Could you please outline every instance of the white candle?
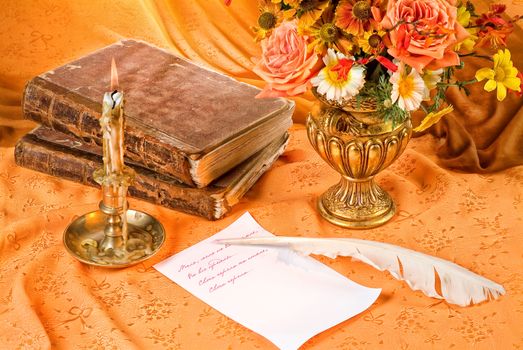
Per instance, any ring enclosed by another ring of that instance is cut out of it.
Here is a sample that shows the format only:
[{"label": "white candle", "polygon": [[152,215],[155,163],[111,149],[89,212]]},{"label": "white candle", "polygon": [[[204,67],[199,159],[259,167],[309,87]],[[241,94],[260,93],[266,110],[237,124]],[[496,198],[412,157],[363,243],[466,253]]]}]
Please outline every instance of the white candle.
[{"label": "white candle", "polygon": [[124,109],[123,111],[124,96],[122,92],[118,91],[118,81],[115,64],[113,59],[111,73],[111,91],[104,94],[102,106],[102,116],[100,120],[100,124],[102,128],[103,140],[103,156],[105,175],[116,174],[122,174],[124,165],[123,155],[124,155],[123,145],[124,133]]}]

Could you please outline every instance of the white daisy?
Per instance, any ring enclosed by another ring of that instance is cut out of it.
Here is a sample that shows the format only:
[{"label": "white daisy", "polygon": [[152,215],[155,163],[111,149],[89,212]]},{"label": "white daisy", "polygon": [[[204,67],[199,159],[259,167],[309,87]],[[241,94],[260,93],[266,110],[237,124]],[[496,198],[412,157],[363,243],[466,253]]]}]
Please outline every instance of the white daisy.
[{"label": "white daisy", "polygon": [[312,78],[310,83],[317,88],[318,93],[323,94],[328,100],[340,102],[357,95],[365,82],[365,67],[354,62],[354,57],[348,57],[341,53],[329,48],[323,59],[325,66],[316,77]]},{"label": "white daisy", "polygon": [[423,99],[426,86],[422,78],[416,70],[413,68],[407,76],[405,66],[404,64],[400,64],[397,71],[391,75],[390,81],[393,86],[391,96],[393,104],[397,101],[400,108],[406,111],[413,111],[418,109]]},{"label": "white daisy", "polygon": [[425,84],[426,88],[424,92],[423,99],[424,101],[430,100],[430,91],[435,88],[437,84],[441,81],[442,77],[441,76],[443,72],[443,68],[442,70],[441,68],[433,71],[427,70],[423,73],[422,78]]}]

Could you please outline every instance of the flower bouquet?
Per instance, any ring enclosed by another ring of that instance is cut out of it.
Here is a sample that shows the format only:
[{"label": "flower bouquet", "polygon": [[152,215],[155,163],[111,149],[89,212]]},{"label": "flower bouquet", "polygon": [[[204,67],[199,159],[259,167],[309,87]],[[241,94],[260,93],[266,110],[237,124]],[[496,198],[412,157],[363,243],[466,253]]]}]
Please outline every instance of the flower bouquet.
[{"label": "flower bouquet", "polygon": [[[514,29],[514,23],[522,17],[508,18],[505,14],[505,5],[493,4],[486,13],[477,13],[473,3],[446,0],[259,0],[260,13],[257,26],[253,27],[256,39],[261,42],[262,56],[256,61],[254,72],[268,83],[257,97],[281,97],[296,96],[311,90],[320,102],[319,107],[310,112],[307,122],[309,138],[316,151],[342,176],[341,182],[327,191],[319,200],[319,209],[323,216],[330,221],[343,226],[365,228],[385,223],[394,213],[394,205],[388,194],[373,182],[372,178],[396,159],[406,146],[412,131],[409,113],[420,110],[426,115],[414,131],[423,131],[439,121],[445,115],[454,110],[446,100],[446,90],[454,87],[469,95],[468,84],[484,83],[484,89],[489,92],[496,91],[497,99],[502,102],[509,93],[521,94],[522,75],[513,65],[510,52],[506,47],[507,39]],[[455,73],[465,66],[464,58],[470,56],[485,58],[486,65],[467,80],[458,80]]]}]

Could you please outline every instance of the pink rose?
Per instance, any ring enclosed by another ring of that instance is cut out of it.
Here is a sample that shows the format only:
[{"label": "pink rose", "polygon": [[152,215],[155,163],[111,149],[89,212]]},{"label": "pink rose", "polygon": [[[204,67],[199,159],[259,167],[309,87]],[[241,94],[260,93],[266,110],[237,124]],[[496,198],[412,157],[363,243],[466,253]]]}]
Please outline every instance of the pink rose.
[{"label": "pink rose", "polygon": [[258,75],[268,83],[259,95],[257,95],[258,98],[294,96],[306,92],[309,86],[309,80],[317,73],[318,67],[318,56],[313,52],[309,52],[307,48],[307,36],[300,36],[297,32],[297,26],[295,21],[287,21],[275,28],[271,36],[262,41],[262,57],[257,63],[253,70]]},{"label": "pink rose", "polygon": [[385,17],[381,23],[384,29],[395,28],[390,31],[391,46],[388,50],[389,54],[403,62],[413,67],[418,71],[422,71],[426,67],[431,70],[460,64],[459,56],[453,49],[456,44],[462,41],[469,35],[463,26],[457,22],[457,9],[454,0],[389,0]]}]

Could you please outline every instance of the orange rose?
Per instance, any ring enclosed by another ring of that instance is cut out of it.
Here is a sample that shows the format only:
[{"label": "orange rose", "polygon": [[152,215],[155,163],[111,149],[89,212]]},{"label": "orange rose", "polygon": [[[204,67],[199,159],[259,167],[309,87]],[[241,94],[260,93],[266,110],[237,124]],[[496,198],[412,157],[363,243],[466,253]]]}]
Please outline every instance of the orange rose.
[{"label": "orange rose", "polygon": [[257,63],[253,71],[268,83],[263,90],[257,97],[277,97],[294,96],[306,92],[310,84],[309,81],[317,72],[318,56],[313,52],[308,52],[307,47],[307,36],[300,36],[297,32],[297,26],[295,21],[288,21],[283,23],[275,29],[270,37],[262,41],[262,57]]},{"label": "orange rose", "polygon": [[381,23],[384,29],[391,29],[390,36],[391,46],[388,50],[389,54],[420,72],[425,68],[432,70],[460,64],[459,56],[453,49],[456,44],[462,41],[469,35],[463,26],[457,22],[457,9],[453,0],[389,0],[385,17]]}]

